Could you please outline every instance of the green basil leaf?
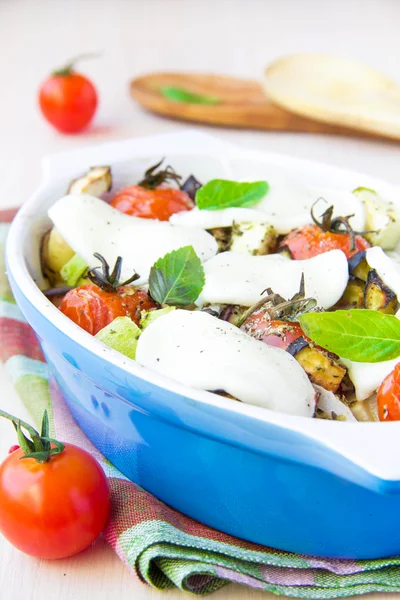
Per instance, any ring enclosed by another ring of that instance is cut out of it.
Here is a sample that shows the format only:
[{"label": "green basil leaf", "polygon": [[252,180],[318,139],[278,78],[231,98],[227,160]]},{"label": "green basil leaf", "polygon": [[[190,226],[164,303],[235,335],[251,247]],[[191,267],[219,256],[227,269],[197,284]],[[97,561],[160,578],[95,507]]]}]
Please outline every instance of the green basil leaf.
[{"label": "green basil leaf", "polygon": [[269,184],[265,181],[259,181],[251,183],[230,181],[230,180],[215,179],[210,181],[197,190],[195,199],[198,209],[217,210],[232,207],[248,207],[252,206],[261,200],[267,193],[269,189]]},{"label": "green basil leaf", "polygon": [[171,252],[156,261],[150,271],[149,280],[149,291],[154,300],[160,303],[175,306],[186,306],[195,302],[204,287],[205,280],[204,271],[200,260],[196,254],[192,246],[187,246]]},{"label": "green basil leaf", "polygon": [[356,309],[354,310],[304,314],[299,317],[299,321],[304,332],[309,337],[317,344],[338,355],[343,358],[358,362],[366,362],[373,363],[395,359],[400,356],[400,320],[394,316],[367,309]]},{"label": "green basil leaf", "polygon": [[208,105],[213,105],[218,104],[222,101],[219,98],[190,92],[184,89],[176,87],[168,86],[164,86],[160,88],[161,94],[166,98],[174,102],[181,103],[199,104]]}]

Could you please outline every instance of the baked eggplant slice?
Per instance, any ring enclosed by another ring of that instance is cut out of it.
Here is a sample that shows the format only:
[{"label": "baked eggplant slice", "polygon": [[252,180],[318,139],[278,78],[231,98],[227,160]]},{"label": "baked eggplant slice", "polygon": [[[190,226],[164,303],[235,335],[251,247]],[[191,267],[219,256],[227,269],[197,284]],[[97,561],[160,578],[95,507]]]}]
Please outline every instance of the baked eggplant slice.
[{"label": "baked eggplant slice", "polygon": [[342,296],[335,306],[338,308],[344,309],[363,308],[364,306],[364,302],[365,282],[360,279],[356,277],[350,276],[348,284]]},{"label": "baked eggplant slice", "polygon": [[398,304],[397,297],[391,289],[385,285],[375,270],[371,269],[368,274],[367,282],[365,287],[364,296],[364,305],[366,309],[374,310],[388,314],[395,314],[398,308]]},{"label": "baked eggplant slice", "polygon": [[85,174],[71,182],[68,190],[68,194],[80,194],[84,193],[99,197],[110,190],[112,185],[112,179],[111,168],[108,166],[101,166],[97,167],[93,167]]},{"label": "baked eggplant slice", "polygon": [[219,317],[222,320],[227,321],[235,325],[239,319],[244,313],[247,309],[244,307],[237,305],[225,305],[220,312]]},{"label": "baked eggplant slice", "polygon": [[230,249],[231,251],[245,253],[253,255],[264,255],[269,254],[275,251],[277,244],[277,239],[278,235],[276,231],[271,225],[262,223],[233,223]]},{"label": "baked eggplant slice", "polygon": [[366,251],[360,251],[352,256],[348,261],[349,271],[350,276],[355,277],[365,282],[367,281],[368,275],[370,268],[367,262],[366,257]]},{"label": "baked eggplant slice", "polygon": [[321,386],[327,390],[333,392],[337,391],[346,373],[346,368],[339,364],[331,353],[312,345],[302,337],[299,337],[288,346],[287,351],[292,354],[303,368],[309,377],[312,383]]},{"label": "baked eggplant slice", "polygon": [[219,228],[214,228],[207,231],[214,237],[218,244],[219,252],[223,252],[230,249],[232,233],[232,227],[217,227]]}]

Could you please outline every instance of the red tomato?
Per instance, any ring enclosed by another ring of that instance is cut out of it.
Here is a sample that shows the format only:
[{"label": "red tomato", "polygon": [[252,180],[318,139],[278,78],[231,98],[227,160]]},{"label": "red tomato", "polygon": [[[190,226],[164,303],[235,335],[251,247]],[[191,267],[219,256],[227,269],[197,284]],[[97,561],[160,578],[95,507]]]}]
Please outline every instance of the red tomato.
[{"label": "red tomato", "polygon": [[143,218],[156,219],[163,221],[168,221],[171,215],[183,211],[190,210],[194,207],[194,203],[188,194],[181,190],[174,188],[160,187],[153,189],[147,189],[138,185],[133,185],[122,190],[115,196],[110,205],[126,214]]},{"label": "red tomato", "polygon": [[263,311],[259,311],[252,314],[245,322],[241,328],[254,337],[272,346],[286,350],[291,343],[300,337],[307,339],[299,323],[279,320],[269,320]]},{"label": "red tomato", "polygon": [[92,119],[95,113],[97,105],[97,93],[95,88],[88,78],[74,71],[73,64],[69,64],[64,68],[54,72],[48,79],[44,81],[39,90],[39,103],[41,111],[45,118],[50,123],[59,131],[63,133],[75,133],[80,131],[87,126]]},{"label": "red tomato", "polygon": [[8,454],[11,454],[15,451],[19,449],[21,447],[18,445],[12,445],[9,449]]},{"label": "red tomato", "polygon": [[96,285],[84,285],[69,291],[64,297],[59,308],[64,314],[90,334],[94,335],[110,323],[116,318],[122,316],[128,316],[137,324],[139,323],[141,310],[147,311],[157,307],[156,303],[152,300],[146,292],[142,290],[127,286],[118,288],[117,292],[106,292]]},{"label": "red tomato", "polygon": [[339,249],[345,253],[347,258],[360,251],[365,250],[371,246],[361,235],[355,235],[355,249],[350,251],[351,243],[351,239],[349,234],[324,231],[317,225],[310,225],[302,228],[294,230],[284,237],[279,246],[278,251],[286,248],[290,251],[291,257],[295,260],[307,259],[330,250]]},{"label": "red tomato", "polygon": [[400,420],[400,363],[398,363],[393,370],[384,380],[378,390],[377,395],[378,412],[380,421],[395,421]]},{"label": "red tomato", "polygon": [[65,449],[59,454],[51,457],[48,462],[40,463],[33,458],[20,459],[23,455],[22,449],[17,450],[8,456],[0,466],[0,531],[15,547],[29,555],[49,559],[56,559],[71,556],[87,548],[98,536],[105,526],[110,507],[110,494],[106,477],[100,465],[85,451],[71,444],[65,444]]}]

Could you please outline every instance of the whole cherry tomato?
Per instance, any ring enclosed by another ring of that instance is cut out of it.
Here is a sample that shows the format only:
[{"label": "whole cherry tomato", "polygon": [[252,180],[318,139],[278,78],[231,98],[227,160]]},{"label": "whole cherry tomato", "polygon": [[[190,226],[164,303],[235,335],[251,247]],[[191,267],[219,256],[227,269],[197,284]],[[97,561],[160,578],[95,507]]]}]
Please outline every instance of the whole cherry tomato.
[{"label": "whole cherry tomato", "polygon": [[252,336],[270,345],[281,349],[286,350],[291,343],[300,337],[307,339],[298,322],[294,322],[269,319],[265,317],[265,312],[260,311],[252,314],[245,321],[241,328]]},{"label": "whole cherry tomato", "polygon": [[400,361],[394,369],[384,380],[378,390],[377,395],[378,414],[380,421],[395,421],[400,420]]},{"label": "whole cherry tomato", "polygon": [[[35,433],[27,446],[27,438],[21,441],[21,448],[8,455],[0,466],[0,531],[10,543],[26,554],[45,559],[58,559],[73,555],[87,548],[98,536],[105,526],[110,508],[110,494],[107,479],[102,469],[95,459],[85,451],[71,444],[63,444],[40,434],[28,425],[0,410],[0,415],[13,420],[15,424]],[[42,447],[47,443],[46,450]]]},{"label": "whole cherry tomato", "polygon": [[88,125],[94,116],[98,102],[96,89],[88,78],[81,74],[75,72],[73,61],[63,68],[55,71],[44,81],[39,90],[39,103],[41,111],[47,121],[59,131],[63,133],[75,133],[80,131]]},{"label": "whole cherry tomato", "polygon": [[354,248],[351,250],[351,236],[347,233],[340,233],[329,231],[324,231],[319,225],[310,225],[302,228],[291,231],[288,235],[284,237],[279,246],[278,251],[288,250],[292,259],[297,260],[307,259],[320,254],[336,249],[342,250],[348,259],[359,251],[365,250],[371,246],[361,235],[355,235],[354,242]]},{"label": "whole cherry tomato", "polygon": [[114,292],[103,291],[98,285],[84,285],[69,291],[64,297],[59,308],[64,314],[93,336],[119,316],[128,316],[138,325],[142,310],[147,311],[156,308],[156,304],[145,291],[131,286],[120,287]]},{"label": "whole cherry tomato", "polygon": [[128,215],[144,218],[155,219],[162,221],[168,221],[172,214],[184,211],[190,210],[194,207],[194,203],[186,192],[175,188],[159,187],[155,189],[147,189],[138,185],[133,185],[120,191],[112,200],[111,205],[118,210]]}]

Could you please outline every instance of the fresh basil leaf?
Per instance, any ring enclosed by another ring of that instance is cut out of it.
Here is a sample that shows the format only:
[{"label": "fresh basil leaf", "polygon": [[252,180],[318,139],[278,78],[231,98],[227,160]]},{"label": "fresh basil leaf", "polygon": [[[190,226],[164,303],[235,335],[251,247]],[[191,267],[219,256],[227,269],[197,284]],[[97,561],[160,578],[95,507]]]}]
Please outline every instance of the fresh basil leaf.
[{"label": "fresh basil leaf", "polygon": [[171,252],[156,261],[150,271],[149,280],[149,291],[154,300],[160,303],[175,306],[186,306],[195,302],[204,287],[205,280],[204,271],[200,260],[196,254],[192,246],[186,246]]},{"label": "fresh basil leaf", "polygon": [[300,324],[306,335],[319,345],[343,358],[358,362],[366,362],[373,363],[395,359],[400,356],[400,320],[394,316],[367,309],[356,309],[354,310],[304,314],[299,317]]},{"label": "fresh basil leaf", "polygon": [[218,104],[222,101],[219,98],[211,96],[204,95],[193,93],[181,88],[170,86],[164,86],[160,88],[161,94],[166,98],[174,102],[181,103],[199,104],[208,105],[213,105]]},{"label": "fresh basil leaf", "polygon": [[233,207],[248,207],[252,206],[261,200],[267,193],[269,189],[269,184],[265,181],[260,181],[249,183],[218,179],[214,179],[205,184],[197,191],[195,200],[198,208],[201,209],[216,210]]}]

